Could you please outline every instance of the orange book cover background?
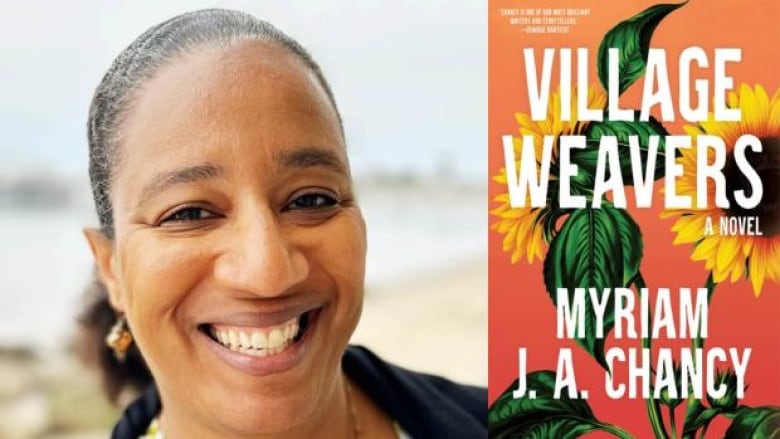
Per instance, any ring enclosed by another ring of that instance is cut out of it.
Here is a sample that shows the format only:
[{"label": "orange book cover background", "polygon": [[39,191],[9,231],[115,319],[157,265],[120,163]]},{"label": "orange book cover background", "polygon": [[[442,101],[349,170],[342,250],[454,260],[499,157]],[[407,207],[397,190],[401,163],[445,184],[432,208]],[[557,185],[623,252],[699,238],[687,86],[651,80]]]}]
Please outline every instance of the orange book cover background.
[{"label": "orange book cover background", "polygon": [[[653,437],[643,398],[610,400],[604,390],[604,369],[573,340],[556,338],[556,309],[545,288],[542,260],[536,259],[530,264],[525,256],[512,264],[510,252],[502,250],[503,234],[491,229],[489,233],[489,400],[491,404],[512,385],[518,374],[518,347],[528,348],[527,371],[555,370],[560,348],[571,347],[578,386],[589,390],[588,404],[599,421],[618,425],[637,438]],[[504,166],[501,135],[520,137],[516,113],[530,113],[522,49],[535,47],[538,72],[543,48],[589,47],[589,84],[600,88],[595,59],[602,37],[615,25],[658,3],[654,1],[592,1],[490,0],[488,12],[489,112],[489,209],[497,208],[496,196],[507,192],[507,186],[492,180]],[[780,4],[773,0],[739,2],[723,0],[693,0],[663,18],[653,34],[649,47],[665,49],[676,118],[674,122],[662,121],[670,134],[685,134],[683,126],[692,124],[682,120],[677,109],[678,77],[677,60],[684,49],[691,46],[702,47],[710,58],[710,68],[692,68],[692,78],[712,78],[712,55],[715,48],[737,47],[742,50],[741,62],[727,64],[727,73],[733,77],[735,89],[744,83],[753,86],[759,83],[770,97],[780,88],[780,59],[777,45],[780,40]],[[746,374],[747,391],[739,404],[750,406],[780,406],[780,285],[766,278],[760,295],[756,297],[750,281],[743,278],[733,283],[727,280],[718,284],[709,306],[709,334],[704,347],[713,346],[753,348]],[[671,230],[677,218],[661,218],[664,203],[660,179],[654,183],[652,208],[636,209],[631,188],[627,187],[628,211],[641,229],[645,245],[640,269],[649,288],[703,287],[708,275],[704,262],[691,260],[692,244],[674,245],[676,233]],[[524,8],[568,8],[589,9],[589,15],[579,17],[566,33],[535,34],[526,32],[503,11]],[[640,78],[620,98],[621,108],[639,108],[643,82]],[[722,437],[731,420],[721,416],[715,418],[705,437]],[[676,348],[690,346],[690,340],[653,340],[655,353],[661,347]],[[611,335],[606,342],[607,346],[639,347],[640,340],[624,339],[617,341]],[[676,411],[678,436],[681,431],[685,410],[685,402]],[[551,91],[558,89],[558,58],[553,65]],[[765,189],[765,197],[777,197],[777,187]],[[597,432],[587,437],[615,437],[607,433]],[[496,224],[499,218],[491,213],[489,223]],[[626,381],[618,369],[615,379]],[[659,119],[657,105],[651,113]],[[571,80],[576,83],[576,69]],[[712,99],[712,86],[707,94]]]}]

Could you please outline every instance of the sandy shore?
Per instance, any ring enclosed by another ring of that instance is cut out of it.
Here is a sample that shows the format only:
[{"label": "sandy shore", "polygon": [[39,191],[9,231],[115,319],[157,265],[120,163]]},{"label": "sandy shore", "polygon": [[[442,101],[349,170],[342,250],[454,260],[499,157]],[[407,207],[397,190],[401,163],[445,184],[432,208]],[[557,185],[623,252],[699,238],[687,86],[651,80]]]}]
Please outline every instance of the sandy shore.
[{"label": "sandy shore", "polygon": [[351,343],[365,345],[387,360],[410,369],[441,375],[457,381],[486,386],[487,379],[487,263],[481,259],[461,266],[455,266],[439,272],[373,288],[368,288],[361,321]]}]

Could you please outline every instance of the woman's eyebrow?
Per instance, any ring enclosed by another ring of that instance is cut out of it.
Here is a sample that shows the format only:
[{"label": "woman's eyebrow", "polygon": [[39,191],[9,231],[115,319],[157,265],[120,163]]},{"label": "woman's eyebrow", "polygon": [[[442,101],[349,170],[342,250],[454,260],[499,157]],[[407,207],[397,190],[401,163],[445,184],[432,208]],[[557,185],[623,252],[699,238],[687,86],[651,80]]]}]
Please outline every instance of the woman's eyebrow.
[{"label": "woman's eyebrow", "polygon": [[151,198],[170,187],[178,184],[187,183],[199,180],[216,178],[224,175],[224,169],[219,165],[208,163],[182,168],[156,175],[149,184],[146,185],[142,191],[136,206],[140,206]]},{"label": "woman's eyebrow", "polygon": [[346,165],[338,155],[329,149],[317,147],[307,147],[294,150],[280,152],[275,155],[275,160],[283,167],[306,168],[320,166],[326,167],[345,175],[349,175]]}]

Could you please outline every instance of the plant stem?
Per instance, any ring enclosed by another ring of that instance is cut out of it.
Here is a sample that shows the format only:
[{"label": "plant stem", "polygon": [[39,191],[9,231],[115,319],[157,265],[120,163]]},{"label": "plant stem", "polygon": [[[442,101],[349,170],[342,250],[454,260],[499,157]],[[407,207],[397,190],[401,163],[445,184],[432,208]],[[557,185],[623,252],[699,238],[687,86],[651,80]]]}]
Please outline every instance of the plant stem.
[{"label": "plant stem", "polygon": [[635,439],[631,434],[619,427],[614,425],[608,424],[600,424],[599,426],[601,430],[608,432],[622,439]]},{"label": "plant stem", "polygon": [[[707,299],[707,305],[708,307],[717,285],[714,281],[712,273],[710,272],[706,281],[705,286],[707,289],[708,294]],[[692,347],[694,350],[698,348],[703,348],[703,340],[701,336],[701,321],[697,330],[696,335],[693,339],[692,343]]]},{"label": "plant stem", "polygon": [[669,405],[668,409],[669,413],[671,430],[671,434],[673,438],[677,438],[676,425],[675,412],[675,408]]},{"label": "plant stem", "polygon": [[[707,300],[707,307],[708,307],[717,285],[714,281],[712,272],[710,272],[705,283],[708,293]],[[695,353],[696,349],[703,348],[704,342],[701,336],[701,321],[697,330],[695,336],[692,340],[692,352]],[[690,409],[694,406],[696,399],[693,394],[688,397],[687,409],[686,413],[690,412]],[[685,438],[688,437],[695,437],[695,431],[691,434],[682,436]],[[703,432],[706,432],[707,426],[709,425],[705,425]]]},{"label": "plant stem", "polygon": [[[654,434],[657,439],[669,439],[668,433],[666,432],[660,408],[660,404],[651,396],[645,399],[648,415]],[[645,281],[639,271],[633,281],[633,282],[641,297],[642,292],[641,289],[646,287]],[[652,358],[652,344],[651,337],[642,337],[642,347],[649,350],[651,360]],[[650,328],[652,319],[648,311],[646,327]]]}]

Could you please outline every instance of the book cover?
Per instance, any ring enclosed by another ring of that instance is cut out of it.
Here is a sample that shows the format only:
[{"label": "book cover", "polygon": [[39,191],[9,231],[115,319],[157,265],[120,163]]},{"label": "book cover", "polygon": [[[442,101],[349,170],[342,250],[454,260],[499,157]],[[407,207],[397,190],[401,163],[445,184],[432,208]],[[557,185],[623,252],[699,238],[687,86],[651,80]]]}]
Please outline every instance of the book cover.
[{"label": "book cover", "polygon": [[638,438],[771,438],[780,437],[780,219],[780,63],[778,55],[780,4],[767,0],[745,2],[692,0],[687,2],[490,0],[488,13],[489,111],[489,421],[491,438],[633,437]]}]

